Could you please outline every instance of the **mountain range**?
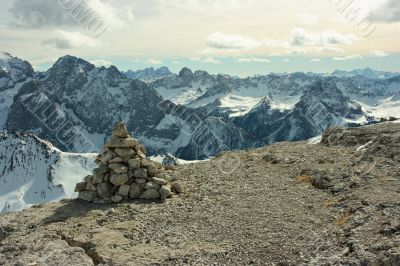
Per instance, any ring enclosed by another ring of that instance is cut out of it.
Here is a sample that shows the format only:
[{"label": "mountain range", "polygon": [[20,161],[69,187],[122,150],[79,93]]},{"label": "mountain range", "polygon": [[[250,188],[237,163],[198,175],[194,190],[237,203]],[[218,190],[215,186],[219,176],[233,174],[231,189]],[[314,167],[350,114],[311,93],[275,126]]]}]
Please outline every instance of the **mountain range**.
[{"label": "mountain range", "polygon": [[[338,75],[337,71],[330,75],[307,73],[287,73],[241,78],[220,74],[216,75],[184,68],[176,75],[167,69],[137,71],[137,79],[130,78],[115,67],[97,67],[82,59],[71,56],[61,57],[49,70],[42,72],[35,72],[30,63],[3,52],[0,56],[0,131],[0,155],[1,209],[5,211],[18,209],[43,201],[49,201],[72,195],[70,187],[87,173],[92,166],[87,158],[91,158],[110,136],[113,127],[118,120],[126,121],[129,131],[147,147],[149,155],[163,155],[169,153],[186,160],[201,160],[217,154],[222,151],[259,147],[277,142],[304,140],[320,135],[327,129],[339,125],[354,127],[400,117],[400,74],[379,72],[374,70],[358,71]],[[63,178],[55,169],[64,173],[70,173]],[[65,178],[75,181],[63,184]]]},{"label": "mountain range", "polygon": [[[219,74],[213,75],[203,71],[193,71],[185,67],[176,75],[165,68],[142,71],[150,74],[142,76],[148,81],[129,78],[114,66],[98,68],[85,60],[71,56],[63,56],[46,72],[35,72],[28,62],[5,53],[0,56],[0,110],[1,114],[0,128],[4,130],[30,132],[51,142],[63,151],[76,152],[96,152],[110,135],[113,125],[119,120],[126,121],[130,132],[147,146],[151,155],[170,153],[184,159],[202,159],[215,155],[222,150],[250,148],[281,141],[303,140],[319,135],[328,128],[338,125],[356,126],[378,121],[382,118],[399,117],[400,96],[400,75],[383,74],[377,70],[378,78],[373,75],[336,75],[320,75],[308,73],[274,74],[242,78]],[[375,71],[370,69],[356,73],[369,73]]]}]

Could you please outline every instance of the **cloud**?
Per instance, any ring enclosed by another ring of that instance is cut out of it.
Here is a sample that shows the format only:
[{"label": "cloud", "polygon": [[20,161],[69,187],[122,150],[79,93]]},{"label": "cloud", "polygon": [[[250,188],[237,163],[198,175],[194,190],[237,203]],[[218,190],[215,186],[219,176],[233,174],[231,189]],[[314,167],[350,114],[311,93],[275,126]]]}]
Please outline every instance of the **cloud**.
[{"label": "cloud", "polygon": [[333,60],[338,61],[342,61],[353,60],[362,59],[362,56],[360,55],[347,55],[349,56],[339,57],[334,57]]},{"label": "cloud", "polygon": [[294,28],[291,32],[290,42],[291,46],[300,47],[326,47],[343,44],[351,44],[358,39],[353,35],[345,35],[338,33],[334,31],[312,32],[308,32],[302,28]]},{"label": "cloud", "polygon": [[110,63],[112,62],[102,59],[95,59],[97,60],[93,60],[89,62],[93,64],[98,67],[104,66],[102,67],[109,67],[114,64]]},{"label": "cloud", "polygon": [[56,30],[51,33],[49,37],[42,42],[42,45],[53,47],[59,49],[66,49],[87,48],[92,48],[100,46],[101,42],[76,31],[71,32],[62,30]]},{"label": "cloud", "polygon": [[212,57],[207,57],[200,60],[200,61],[204,63],[215,64],[222,64],[222,62]]},{"label": "cloud", "polygon": [[24,0],[15,0],[14,4],[9,10],[15,20],[15,25],[22,27],[32,28],[52,26],[66,26],[77,25],[78,23],[72,18],[70,14],[63,9],[58,3],[58,1],[36,0],[32,0],[28,1]]},{"label": "cloud", "polygon": [[182,62],[178,61],[172,61],[172,64],[182,64]]},{"label": "cloud", "polygon": [[203,58],[193,57],[189,59],[191,60],[191,61],[204,63],[215,64],[222,64],[222,62],[218,60],[213,57],[205,57]]},{"label": "cloud", "polygon": [[381,22],[393,23],[394,22],[400,22],[400,5],[398,0],[385,0],[376,8],[371,12],[371,15],[376,21]]},{"label": "cloud", "polygon": [[215,32],[208,36],[207,41],[208,46],[215,49],[230,50],[248,50],[256,48],[262,46],[262,42],[256,40],[250,37],[244,35],[234,34],[226,34],[219,32]]},{"label": "cloud", "polygon": [[320,18],[317,16],[307,13],[301,13],[297,15],[299,16],[298,17],[299,21],[303,23],[303,24],[310,25],[315,25],[319,22]]},{"label": "cloud", "polygon": [[250,57],[248,58],[241,58],[237,59],[237,62],[242,63],[267,63],[271,62],[271,61],[265,58],[258,58],[254,57]]},{"label": "cloud", "polygon": [[14,24],[19,27],[38,29],[36,28],[80,28],[84,28],[90,30],[89,28],[100,24],[104,27],[115,29],[126,27],[128,22],[132,21],[134,16],[130,6],[132,1],[128,1],[92,0],[39,0],[15,0],[14,4],[9,10],[14,19]]},{"label": "cloud", "polygon": [[319,62],[322,60],[318,58],[314,58],[314,59],[309,60],[312,62]]},{"label": "cloud", "polygon": [[358,38],[353,35],[348,34],[348,35],[341,34],[334,31],[310,32],[307,31],[303,28],[295,28],[290,33],[288,39],[270,39],[266,38],[259,40],[253,38],[245,35],[235,34],[227,34],[219,32],[215,32],[208,36],[207,41],[208,48],[203,50],[202,53],[210,54],[215,53],[233,52],[237,53],[262,47],[274,47],[287,49],[290,54],[303,54],[311,52],[315,52],[344,53],[344,50],[338,47],[340,45],[349,45],[354,43]]},{"label": "cloud", "polygon": [[149,64],[156,65],[161,65],[163,62],[160,60],[151,58],[147,60],[148,65]]},{"label": "cloud", "polygon": [[284,63],[288,63],[292,61],[289,59],[283,59],[282,62]]},{"label": "cloud", "polygon": [[384,57],[388,56],[388,54],[380,50],[374,50],[365,55],[368,57]]}]

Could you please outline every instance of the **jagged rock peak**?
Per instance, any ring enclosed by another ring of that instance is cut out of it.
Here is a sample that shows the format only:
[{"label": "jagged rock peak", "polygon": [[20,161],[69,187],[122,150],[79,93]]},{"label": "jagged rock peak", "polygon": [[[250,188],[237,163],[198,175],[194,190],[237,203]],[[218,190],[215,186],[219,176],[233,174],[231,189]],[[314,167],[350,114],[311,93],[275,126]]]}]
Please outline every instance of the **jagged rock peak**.
[{"label": "jagged rock peak", "polygon": [[253,109],[254,109],[258,108],[257,109],[261,108],[270,109],[272,105],[272,101],[273,102],[271,98],[267,96],[266,96],[264,97],[255,105]]},{"label": "jagged rock peak", "polygon": [[65,55],[67,56],[60,57],[53,66],[53,68],[66,67],[75,67],[82,66],[85,71],[89,71],[95,68],[95,65],[92,64],[83,59],[73,56],[69,55]]},{"label": "jagged rock peak", "polygon": [[193,74],[192,70],[186,67],[184,67],[179,73],[179,75],[178,73],[179,78],[188,79],[192,79],[194,74]]}]

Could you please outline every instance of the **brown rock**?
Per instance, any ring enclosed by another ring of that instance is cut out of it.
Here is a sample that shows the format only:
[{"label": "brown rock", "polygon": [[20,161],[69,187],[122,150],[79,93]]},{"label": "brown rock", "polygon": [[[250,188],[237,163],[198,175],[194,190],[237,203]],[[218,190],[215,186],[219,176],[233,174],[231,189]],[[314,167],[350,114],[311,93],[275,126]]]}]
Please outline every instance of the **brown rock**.
[{"label": "brown rock", "polygon": [[145,146],[141,144],[139,144],[139,146],[138,150],[144,154],[145,156],[147,153]]},{"label": "brown rock", "polygon": [[92,182],[93,180],[93,176],[91,175],[89,175],[85,177],[84,180],[86,182]]},{"label": "brown rock", "polygon": [[104,199],[110,199],[112,196],[112,186],[111,184],[107,182],[108,183],[102,183],[98,185],[97,186],[97,192],[100,197]]},{"label": "brown rock", "polygon": [[141,159],[140,162],[140,167],[146,168],[147,167],[152,163],[150,160],[145,158],[146,159]]},{"label": "brown rock", "polygon": [[115,127],[112,133],[112,135],[120,138],[125,138],[129,137],[129,134],[125,123],[123,122],[119,122]]},{"label": "brown rock", "polygon": [[136,178],[135,181],[135,183],[143,185],[146,184],[147,180],[143,178]]},{"label": "brown rock", "polygon": [[145,159],[146,157],[146,155],[141,151],[137,151],[138,156],[142,159]]},{"label": "brown rock", "polygon": [[83,191],[79,192],[78,198],[83,200],[91,202],[97,198],[97,193],[94,191]]},{"label": "brown rock", "polygon": [[138,144],[138,140],[130,137],[126,138],[120,138],[112,137],[105,145],[105,147],[112,148],[135,148]]},{"label": "brown rock", "polygon": [[162,199],[164,199],[168,198],[172,196],[171,187],[168,185],[163,185],[159,190],[160,195]]},{"label": "brown rock", "polygon": [[128,181],[128,176],[125,172],[124,174],[112,174],[110,178],[110,182],[116,186],[118,186],[126,184]]},{"label": "brown rock", "polygon": [[139,199],[141,195],[143,192],[143,186],[138,184],[132,184],[130,187],[129,193],[129,197],[133,199]]},{"label": "brown rock", "polygon": [[136,159],[132,159],[128,161],[129,166],[133,169],[136,169],[140,167],[140,159],[138,158]]},{"label": "brown rock", "polygon": [[103,153],[102,157],[102,161],[105,163],[108,163],[114,156],[112,151],[105,151],[107,152]]},{"label": "brown rock", "polygon": [[124,161],[123,158],[119,157],[116,157],[110,160],[109,161],[110,164],[118,163],[122,163]]},{"label": "brown rock", "polygon": [[127,198],[129,194],[130,188],[132,186],[128,185],[123,185],[119,187],[118,194],[124,197],[125,198]]},{"label": "brown rock", "polygon": [[135,151],[129,148],[117,148],[115,151],[115,153],[126,161],[134,157],[132,156],[136,155],[136,153]]},{"label": "brown rock", "polygon": [[161,196],[159,192],[155,189],[147,189],[149,190],[145,190],[141,195],[140,198],[142,199],[146,199],[150,200],[155,199],[159,199]]},{"label": "brown rock", "polygon": [[171,188],[173,191],[179,194],[179,193],[183,193],[183,190],[181,185],[179,184],[181,183],[175,182],[173,184],[172,182]]},{"label": "brown rock", "polygon": [[123,199],[123,197],[121,195],[117,194],[115,195],[111,198],[111,201],[114,203],[118,203],[122,201]]},{"label": "brown rock", "polygon": [[120,163],[117,163],[113,164],[109,164],[109,168],[112,169],[114,173],[122,174],[123,173],[127,173],[128,171],[128,167],[125,165]]},{"label": "brown rock", "polygon": [[79,182],[81,183],[77,183],[74,191],[77,192],[81,192],[86,190],[86,187],[87,183],[85,182]]},{"label": "brown rock", "polygon": [[137,178],[146,178],[148,177],[147,173],[147,169],[143,168],[138,168],[140,169],[136,169],[134,172],[134,176]]},{"label": "brown rock", "polygon": [[146,183],[144,187],[146,190],[149,189],[154,189],[158,190],[162,187],[160,185],[154,182],[150,182]]},{"label": "brown rock", "polygon": [[153,177],[157,175],[158,173],[158,168],[153,164],[149,164],[151,165],[147,166],[147,173],[149,177]]},{"label": "brown rock", "polygon": [[153,176],[152,181],[160,185],[167,185],[168,182],[166,180],[159,177],[154,177]]}]

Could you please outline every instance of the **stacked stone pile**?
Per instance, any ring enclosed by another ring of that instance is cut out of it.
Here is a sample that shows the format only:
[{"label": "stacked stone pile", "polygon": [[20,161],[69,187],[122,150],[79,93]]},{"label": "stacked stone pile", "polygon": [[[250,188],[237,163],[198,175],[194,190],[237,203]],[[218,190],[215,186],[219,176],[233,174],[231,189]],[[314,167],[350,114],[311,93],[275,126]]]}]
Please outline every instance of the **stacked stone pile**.
[{"label": "stacked stone pile", "polygon": [[83,182],[76,184],[75,192],[79,192],[79,198],[87,201],[99,203],[118,203],[125,199],[145,199],[152,200],[169,198],[174,194],[178,194],[182,192],[181,186],[170,177],[169,170],[164,169],[162,165],[158,165],[146,158],[146,148],[138,142],[138,140],[129,136],[125,123],[118,123],[114,130],[111,138],[104,146],[102,153],[96,157],[97,168],[93,170],[93,174],[85,177]]}]

